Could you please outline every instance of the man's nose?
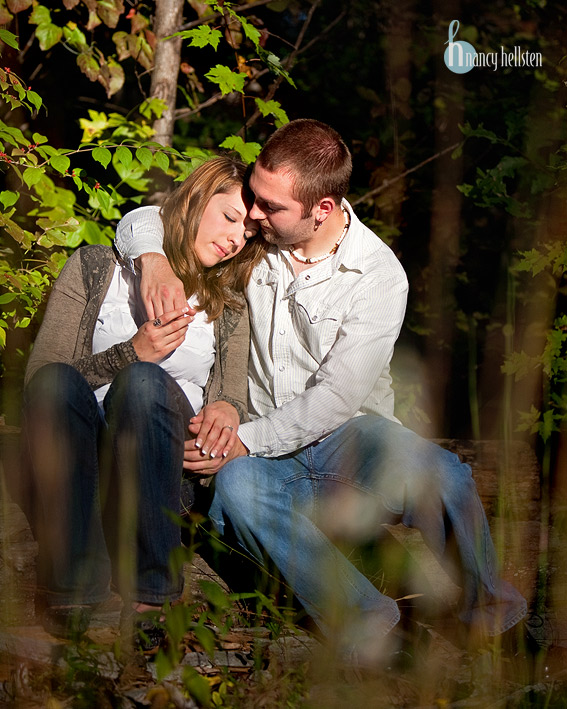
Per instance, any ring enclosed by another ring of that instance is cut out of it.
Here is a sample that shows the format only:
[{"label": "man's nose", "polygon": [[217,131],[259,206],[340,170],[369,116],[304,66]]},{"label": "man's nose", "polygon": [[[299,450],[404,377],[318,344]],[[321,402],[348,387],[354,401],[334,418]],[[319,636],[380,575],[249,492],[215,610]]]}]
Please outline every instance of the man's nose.
[{"label": "man's nose", "polygon": [[255,220],[262,220],[266,218],[266,214],[258,207],[257,202],[254,202],[249,212],[250,219]]}]

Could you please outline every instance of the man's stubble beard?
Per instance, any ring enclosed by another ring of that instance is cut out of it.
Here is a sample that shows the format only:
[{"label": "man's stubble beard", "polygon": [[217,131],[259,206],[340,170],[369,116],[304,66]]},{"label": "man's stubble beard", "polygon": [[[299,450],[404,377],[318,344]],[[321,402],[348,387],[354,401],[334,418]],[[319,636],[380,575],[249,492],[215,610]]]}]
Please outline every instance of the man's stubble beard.
[{"label": "man's stubble beard", "polygon": [[[261,223],[260,224],[262,235],[265,241],[270,244],[282,247],[287,246],[292,246],[304,242],[306,239],[299,228],[296,233],[292,234],[283,235],[278,232],[268,224],[265,225]],[[305,229],[306,233],[309,230]]]}]

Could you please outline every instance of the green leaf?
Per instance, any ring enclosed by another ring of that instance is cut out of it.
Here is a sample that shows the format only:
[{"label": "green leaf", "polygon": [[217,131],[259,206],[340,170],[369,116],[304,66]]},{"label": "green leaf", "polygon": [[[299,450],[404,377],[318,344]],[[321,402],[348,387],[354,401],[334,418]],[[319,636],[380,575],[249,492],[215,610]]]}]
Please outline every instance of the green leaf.
[{"label": "green leaf", "polygon": [[17,50],[19,49],[18,40],[17,36],[5,29],[0,29],[0,41]]},{"label": "green leaf", "polygon": [[160,118],[168,107],[167,103],[163,99],[157,98],[152,98],[147,100],[146,100],[140,105],[139,110],[140,114],[149,120],[152,120],[153,116]]},{"label": "green leaf", "polygon": [[172,661],[164,650],[160,648],[156,656],[155,661],[155,665],[157,677],[159,681],[160,681],[166,677],[171,673],[175,666]]},{"label": "green leaf", "polygon": [[29,102],[33,105],[36,110],[39,110],[43,104],[43,102],[40,95],[34,91],[28,90],[26,93],[26,97]]},{"label": "green leaf", "polygon": [[17,294],[15,293],[6,293],[1,295],[0,296],[0,305],[3,305],[13,301],[13,300],[17,298]]},{"label": "green leaf", "polygon": [[85,242],[88,244],[100,244],[111,245],[111,241],[104,233],[98,224],[92,221],[84,221],[74,234],[79,239],[78,243]]},{"label": "green leaf", "polygon": [[189,693],[200,705],[198,706],[209,707],[211,703],[211,686],[207,680],[207,678],[201,675],[192,667],[183,667],[183,682]]},{"label": "green leaf", "polygon": [[84,34],[74,22],[68,22],[66,26],[63,29],[65,39],[68,44],[78,50],[84,50],[88,48],[88,45]]},{"label": "green leaf", "polygon": [[176,33],[171,36],[178,36],[190,40],[190,46],[202,48],[209,45],[213,47],[216,51],[221,38],[222,38],[222,34],[218,29],[213,29],[208,25],[202,25],[197,28]]},{"label": "green leaf", "polygon": [[258,54],[262,60],[274,74],[284,77],[289,84],[296,88],[295,84],[288,72],[284,69],[279,58],[274,54],[264,49],[260,46],[256,47]]},{"label": "green leaf", "polygon": [[38,4],[34,8],[28,20],[30,24],[34,24],[38,25],[43,24],[47,24],[51,23],[51,15],[49,9],[46,7]]},{"label": "green leaf", "polygon": [[18,193],[7,190],[0,192],[0,201],[6,209],[16,203],[19,197]]},{"label": "green leaf", "polygon": [[227,66],[223,65],[215,65],[205,76],[213,83],[218,85],[223,95],[225,95],[235,91],[242,93],[245,82],[247,78],[246,74],[234,72]]},{"label": "green leaf", "polygon": [[93,159],[102,164],[105,169],[110,162],[112,157],[111,151],[104,147],[98,147],[93,150],[92,155]]},{"label": "green leaf", "polygon": [[204,626],[196,626],[193,631],[199,642],[202,646],[206,653],[212,658],[214,657],[215,645],[215,636],[213,632],[208,628]]},{"label": "green leaf", "polygon": [[41,24],[37,27],[36,34],[42,51],[46,51],[62,40],[63,32],[62,28],[52,24]]},{"label": "green leaf", "polygon": [[22,178],[25,183],[29,188],[41,181],[44,175],[44,171],[38,168],[28,167],[24,171]]},{"label": "green leaf", "polygon": [[239,18],[246,37],[253,43],[255,47],[259,47],[259,42],[261,38],[261,34],[259,30],[252,24],[241,16]]},{"label": "green leaf", "polygon": [[54,169],[63,174],[68,170],[70,165],[70,161],[68,157],[63,155],[59,155],[51,158],[49,162]]},{"label": "green leaf", "polygon": [[243,161],[249,164],[255,161],[261,150],[261,144],[254,142],[246,142],[239,136],[232,135],[226,138],[218,147],[224,148],[238,152]]},{"label": "green leaf", "polygon": [[281,104],[277,101],[274,100],[266,101],[260,98],[256,98],[255,101],[258,108],[262,115],[265,117],[272,114],[276,119],[275,126],[280,127],[290,121],[285,111],[281,108]]},{"label": "green leaf", "polygon": [[169,156],[165,153],[160,151],[155,153],[155,161],[158,166],[166,173],[169,168]]},{"label": "green leaf", "polygon": [[543,415],[543,419],[539,427],[539,433],[545,443],[553,432],[558,430],[558,427],[555,421],[555,418],[553,410],[546,410]]},{"label": "green leaf", "polygon": [[511,375],[513,374],[516,382],[521,380],[524,378],[537,367],[542,365],[538,357],[533,357],[527,354],[524,350],[520,352],[514,352],[509,355],[502,366],[501,371],[506,374]]},{"label": "green leaf", "polygon": [[131,150],[125,146],[119,146],[116,151],[116,158],[124,167],[128,168],[132,162],[133,156]]},{"label": "green leaf", "polygon": [[199,580],[198,584],[206,598],[213,606],[220,610],[228,608],[230,604],[230,600],[228,595],[216,582],[204,580]]},{"label": "green leaf", "polygon": [[153,155],[151,151],[145,147],[139,147],[136,151],[136,158],[146,169],[150,169],[153,159]]},{"label": "green leaf", "polygon": [[48,138],[36,132],[35,131],[32,135],[32,139],[35,144],[38,145],[44,143],[48,141]]}]

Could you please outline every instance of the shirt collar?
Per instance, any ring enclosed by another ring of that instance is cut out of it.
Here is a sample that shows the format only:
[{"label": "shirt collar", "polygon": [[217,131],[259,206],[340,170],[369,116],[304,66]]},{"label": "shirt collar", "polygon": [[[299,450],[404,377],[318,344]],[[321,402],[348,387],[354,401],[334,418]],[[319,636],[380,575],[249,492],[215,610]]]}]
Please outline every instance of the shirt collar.
[{"label": "shirt collar", "polygon": [[[349,213],[351,221],[348,232],[336,253],[332,258],[322,262],[326,266],[319,270],[329,276],[331,272],[338,270],[341,266],[348,270],[358,271],[364,273],[367,260],[365,258],[363,242],[364,243],[363,232],[367,229],[358,218],[347,200],[343,198],[342,205]],[[290,252],[286,249],[273,246],[274,252],[282,261],[286,262],[291,273],[293,273],[293,264]]]},{"label": "shirt collar", "polygon": [[354,270],[364,272],[365,260],[363,246],[363,231],[365,228],[354,212],[347,200],[343,199],[342,206],[348,211],[351,220],[348,232],[346,236],[332,260],[333,268],[337,270],[341,266],[349,270]]}]

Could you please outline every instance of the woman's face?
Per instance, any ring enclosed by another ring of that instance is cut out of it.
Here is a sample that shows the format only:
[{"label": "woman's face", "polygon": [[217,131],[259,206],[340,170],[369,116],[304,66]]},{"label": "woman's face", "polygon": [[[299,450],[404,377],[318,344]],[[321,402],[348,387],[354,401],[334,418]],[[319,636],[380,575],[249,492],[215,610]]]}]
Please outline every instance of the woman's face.
[{"label": "woman's face", "polygon": [[210,267],[232,258],[241,251],[247,240],[256,235],[259,230],[258,223],[248,217],[248,209],[243,200],[242,189],[238,187],[230,192],[216,194],[209,201],[203,213],[195,240],[194,248],[198,259],[204,267]]}]

